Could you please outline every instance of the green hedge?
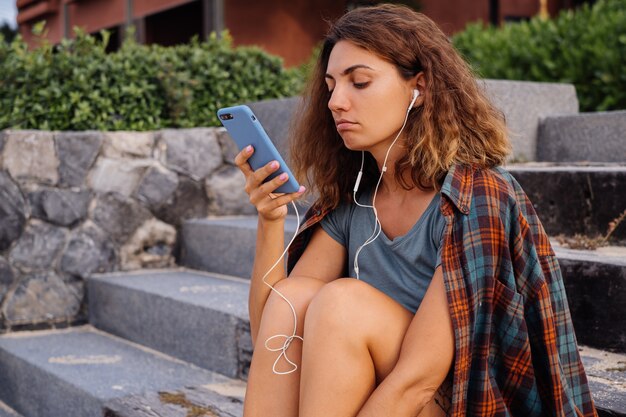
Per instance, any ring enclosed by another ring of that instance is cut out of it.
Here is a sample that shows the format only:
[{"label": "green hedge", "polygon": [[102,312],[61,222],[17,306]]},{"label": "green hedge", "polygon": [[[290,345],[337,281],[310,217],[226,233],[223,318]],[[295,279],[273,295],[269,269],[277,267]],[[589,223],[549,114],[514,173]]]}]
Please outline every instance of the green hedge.
[{"label": "green hedge", "polygon": [[101,39],[78,32],[77,37],[54,47],[42,40],[40,47],[30,50],[19,37],[9,44],[0,41],[0,129],[10,128],[58,130],[149,130],[167,127],[215,126],[220,125],[215,114],[218,108],[239,103],[295,95],[300,92],[302,78],[298,71],[284,69],[280,58],[268,54],[255,47],[233,48],[227,32],[220,40],[213,36],[207,41],[172,47],[146,46],[127,40],[117,52],[105,53],[109,35],[103,31]]},{"label": "green hedge", "polygon": [[585,5],[573,11],[565,11],[552,20],[532,19],[528,22],[505,24],[502,28],[486,27],[480,24],[472,24],[452,38],[458,50],[466,57],[480,76],[487,78],[574,83],[582,111],[597,111],[626,109],[626,0],[599,0],[593,7]]}]

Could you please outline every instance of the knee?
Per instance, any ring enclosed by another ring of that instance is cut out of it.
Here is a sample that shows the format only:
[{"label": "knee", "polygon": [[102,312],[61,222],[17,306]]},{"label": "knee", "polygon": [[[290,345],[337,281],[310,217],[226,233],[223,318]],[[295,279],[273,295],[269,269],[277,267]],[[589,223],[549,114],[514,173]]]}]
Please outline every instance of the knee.
[{"label": "knee", "polygon": [[367,284],[354,278],[341,278],[327,284],[321,289],[317,293],[309,305],[307,313],[307,322],[313,322],[324,325],[326,327],[337,327],[344,328],[352,326],[358,318],[359,312],[362,307],[363,298],[365,294]]},{"label": "knee", "polygon": [[266,304],[266,309],[281,308],[279,309],[289,308],[285,300],[289,301],[297,312],[304,312],[307,308],[314,297],[325,284],[323,281],[314,278],[300,277],[291,277],[280,281],[273,286],[276,291],[271,291],[270,295]]}]

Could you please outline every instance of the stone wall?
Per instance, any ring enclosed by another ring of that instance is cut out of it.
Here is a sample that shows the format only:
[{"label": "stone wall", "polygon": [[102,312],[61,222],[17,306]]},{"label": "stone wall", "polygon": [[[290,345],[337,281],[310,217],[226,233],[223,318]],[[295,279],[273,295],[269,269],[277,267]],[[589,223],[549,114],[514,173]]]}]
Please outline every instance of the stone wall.
[{"label": "stone wall", "polygon": [[177,232],[183,220],[211,215],[248,214],[255,212],[243,190],[243,177],[232,163],[236,150],[223,128],[198,128],[149,132],[76,132],[0,131],[0,331],[21,328],[37,328],[72,324],[86,320],[86,311],[84,278],[92,273],[175,266],[177,254]]}]

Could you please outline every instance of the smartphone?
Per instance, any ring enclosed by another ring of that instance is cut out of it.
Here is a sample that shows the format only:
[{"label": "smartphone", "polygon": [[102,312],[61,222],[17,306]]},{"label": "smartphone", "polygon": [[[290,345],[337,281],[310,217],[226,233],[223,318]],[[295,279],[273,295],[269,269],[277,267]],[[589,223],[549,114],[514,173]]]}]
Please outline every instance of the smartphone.
[{"label": "smartphone", "polygon": [[253,146],[254,152],[248,161],[253,170],[259,169],[275,159],[280,165],[278,169],[265,179],[265,183],[284,172],[288,174],[288,181],[280,186],[274,191],[282,193],[293,193],[298,191],[300,187],[294,176],[272,142],[262,126],[260,122],[249,107],[245,105],[239,105],[237,106],[219,109],[217,113],[219,119],[237,145],[240,150],[249,145]]}]

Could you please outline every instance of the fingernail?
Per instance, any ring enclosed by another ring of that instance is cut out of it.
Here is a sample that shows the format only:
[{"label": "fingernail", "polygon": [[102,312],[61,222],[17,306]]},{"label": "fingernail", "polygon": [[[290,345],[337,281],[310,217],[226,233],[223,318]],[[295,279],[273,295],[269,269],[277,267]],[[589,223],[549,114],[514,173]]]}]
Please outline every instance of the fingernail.
[{"label": "fingernail", "polygon": [[303,193],[307,190],[306,189],[304,186],[300,186],[299,190],[298,191],[299,194]]},{"label": "fingernail", "polygon": [[288,175],[285,173],[283,173],[279,176],[280,180],[284,180],[282,181],[286,180]]},{"label": "fingernail", "polygon": [[245,150],[247,154],[248,153],[251,153],[253,148],[252,147],[251,145],[248,145]]},{"label": "fingernail", "polygon": [[270,166],[270,167],[274,169],[278,168],[279,164],[277,161],[273,161]]}]

